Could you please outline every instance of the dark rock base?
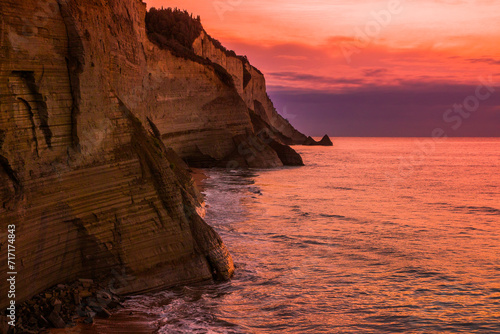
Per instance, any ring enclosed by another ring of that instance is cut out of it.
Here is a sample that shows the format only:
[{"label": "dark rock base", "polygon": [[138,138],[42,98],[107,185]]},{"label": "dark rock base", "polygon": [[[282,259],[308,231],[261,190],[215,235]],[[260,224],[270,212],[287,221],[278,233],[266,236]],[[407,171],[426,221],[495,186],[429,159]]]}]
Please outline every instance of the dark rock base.
[{"label": "dark rock base", "polygon": [[109,289],[89,279],[81,279],[69,285],[61,284],[55,286],[17,306],[16,327],[9,326],[7,329],[3,328],[1,332],[10,334],[19,333],[39,333],[50,328],[63,328],[76,326],[77,323],[83,323],[92,324],[95,318],[109,318],[111,315],[111,310],[121,307],[121,297],[115,294]]}]

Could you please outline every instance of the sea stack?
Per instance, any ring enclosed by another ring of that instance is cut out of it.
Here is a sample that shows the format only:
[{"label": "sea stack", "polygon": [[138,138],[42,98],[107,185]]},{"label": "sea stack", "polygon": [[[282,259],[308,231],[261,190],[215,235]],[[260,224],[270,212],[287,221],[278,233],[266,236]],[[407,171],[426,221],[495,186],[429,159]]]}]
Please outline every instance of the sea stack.
[{"label": "sea stack", "polygon": [[319,141],[319,145],[324,146],[333,146],[333,144],[331,140],[328,135],[326,135]]},{"label": "sea stack", "polygon": [[309,146],[333,146],[333,144],[331,140],[328,135],[326,135],[319,141],[317,141],[313,139],[313,138],[309,136],[302,144],[302,145]]}]

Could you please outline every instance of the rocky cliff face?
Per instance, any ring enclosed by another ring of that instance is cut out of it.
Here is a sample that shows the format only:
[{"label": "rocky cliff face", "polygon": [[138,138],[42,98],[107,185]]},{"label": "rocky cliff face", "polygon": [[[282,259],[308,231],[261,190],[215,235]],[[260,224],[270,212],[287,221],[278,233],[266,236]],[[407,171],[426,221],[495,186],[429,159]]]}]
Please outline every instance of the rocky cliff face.
[{"label": "rocky cliff face", "polygon": [[[228,280],[234,270],[231,257],[221,239],[197,214],[200,200],[183,159],[196,166],[222,165],[232,167],[271,167],[284,165],[280,157],[294,155],[277,144],[280,154],[268,144],[273,142],[256,133],[248,109],[255,110],[282,141],[301,142],[303,137],[276,113],[265,92],[265,83],[262,74],[239,58],[223,58],[203,34],[195,43],[195,51],[227,69],[235,80],[235,87],[222,83],[213,66],[175,56],[148,41],[144,21],[147,6],[139,0],[0,0],[1,21],[0,42],[0,269],[0,293],[7,291],[5,266],[7,262],[6,225],[16,224],[17,302],[21,301],[55,284],[81,277],[111,279],[115,288],[124,293],[138,292],[217,277]],[[4,307],[8,301],[1,298],[0,307]]]},{"label": "rocky cliff face", "polygon": [[281,138],[286,138],[284,144],[301,144],[305,141],[307,137],[298,131],[286,120],[277,112],[266,91],[266,84],[264,76],[261,72],[250,64],[245,58],[229,55],[218,47],[210,36],[204,30],[193,44],[194,52],[201,57],[210,59],[211,61],[224,67],[233,78],[238,93],[245,103],[248,108],[256,113],[272,127],[274,132],[279,134]]}]

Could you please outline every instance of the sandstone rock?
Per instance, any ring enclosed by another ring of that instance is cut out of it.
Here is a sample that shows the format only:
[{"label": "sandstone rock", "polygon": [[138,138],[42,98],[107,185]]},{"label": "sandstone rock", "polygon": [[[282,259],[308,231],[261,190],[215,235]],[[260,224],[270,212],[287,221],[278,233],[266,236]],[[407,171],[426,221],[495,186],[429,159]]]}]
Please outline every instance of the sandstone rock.
[{"label": "sandstone rock", "polygon": [[101,290],[96,293],[98,299],[102,299],[104,300],[111,301],[112,299],[111,295],[108,292],[104,291]]},{"label": "sandstone rock", "polygon": [[106,319],[111,317],[111,315],[110,311],[103,307],[97,312],[97,314],[96,315],[101,318]]},{"label": "sandstone rock", "polygon": [[[254,131],[257,135],[265,137],[271,139],[273,139],[285,145],[291,145],[296,144],[295,140],[282,134],[280,131],[267,122],[258,114],[254,110],[249,110],[251,121]],[[267,141],[270,142],[270,140]]]},{"label": "sandstone rock", "polygon": [[246,58],[228,54],[215,45],[212,38],[203,30],[201,34],[193,44],[193,48],[196,54],[222,66],[233,78],[238,93],[245,102],[246,106],[257,114],[271,126],[278,130],[280,134],[290,139],[290,144],[301,144],[306,138],[303,134],[298,131],[285,119],[277,112],[267,94],[266,89],[266,84],[264,76],[261,72],[250,64]]},{"label": "sandstone rock", "polygon": [[284,145],[273,140],[270,144],[271,148],[273,148],[277,153],[280,159],[285,166],[302,166],[304,165],[303,161],[301,157],[295,150],[290,147],[286,145]]},{"label": "sandstone rock", "polygon": [[92,296],[92,293],[88,290],[83,290],[79,292],[79,297],[82,298],[86,298]]},{"label": "sandstone rock", "polygon": [[57,300],[54,300],[53,305],[54,309],[53,307],[53,312],[58,313],[60,313],[62,307],[62,303],[59,299],[55,299]]},{"label": "sandstone rock", "polygon": [[47,328],[50,324],[48,320],[42,315],[40,315],[39,318],[38,323],[39,327],[43,328]]},{"label": "sandstone rock", "polygon": [[79,307],[77,309],[77,315],[80,317],[85,317],[87,316],[87,312],[83,309],[85,308]]},{"label": "sandstone rock", "polygon": [[264,140],[277,154],[283,165],[288,166],[303,166],[303,160],[297,152],[287,145],[289,143],[293,143],[292,139],[285,136],[279,131],[269,124],[264,121],[261,116],[252,111],[250,111],[251,120],[255,133],[264,138]]},{"label": "sandstone rock", "polygon": [[79,281],[85,289],[86,288],[90,288],[94,282],[92,279],[79,279]]},{"label": "sandstone rock", "polygon": [[123,308],[123,306],[120,302],[116,301],[113,300],[108,303],[107,302],[107,307],[111,309],[119,308]]},{"label": "sandstone rock", "polygon": [[75,305],[79,305],[81,303],[81,299],[79,291],[74,291],[73,294],[73,300]]},{"label": "sandstone rock", "polygon": [[65,328],[66,326],[66,324],[62,318],[60,317],[59,313],[53,311],[49,316],[48,319],[52,325],[53,326],[56,328]]},{"label": "sandstone rock", "polygon": [[247,167],[254,168],[265,168],[282,167],[283,165],[276,152],[269,146],[267,142],[254,134],[251,134],[247,136],[240,135],[233,138],[236,148],[231,155],[230,155],[223,161],[218,166],[230,169],[247,168]]}]

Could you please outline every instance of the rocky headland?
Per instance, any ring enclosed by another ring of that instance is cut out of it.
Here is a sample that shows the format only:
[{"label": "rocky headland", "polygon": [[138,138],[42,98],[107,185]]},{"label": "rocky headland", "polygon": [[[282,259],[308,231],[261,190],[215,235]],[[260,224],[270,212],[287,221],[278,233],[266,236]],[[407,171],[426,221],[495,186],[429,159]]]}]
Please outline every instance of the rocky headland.
[{"label": "rocky headland", "polygon": [[[0,291],[3,297],[9,289],[7,278],[7,226],[15,226],[16,303],[21,304],[48,289],[69,295],[80,287],[69,285],[81,278],[106,283],[106,287],[116,294],[138,293],[211,279],[229,280],[235,270],[232,259],[220,236],[201,219],[202,199],[189,172],[189,167],[261,168],[303,164],[301,158],[289,145],[306,143],[308,139],[277,113],[267,94],[264,76],[244,58],[225,49],[204,31],[199,20],[183,12],[146,11],[146,5],[140,0],[59,0],[36,1],[0,0],[1,23],[0,28],[0,259]],[[175,36],[166,33],[173,22],[185,22]],[[10,304],[8,299],[1,297],[0,306],[3,310]],[[54,298],[51,294],[50,307],[54,307]]]}]

